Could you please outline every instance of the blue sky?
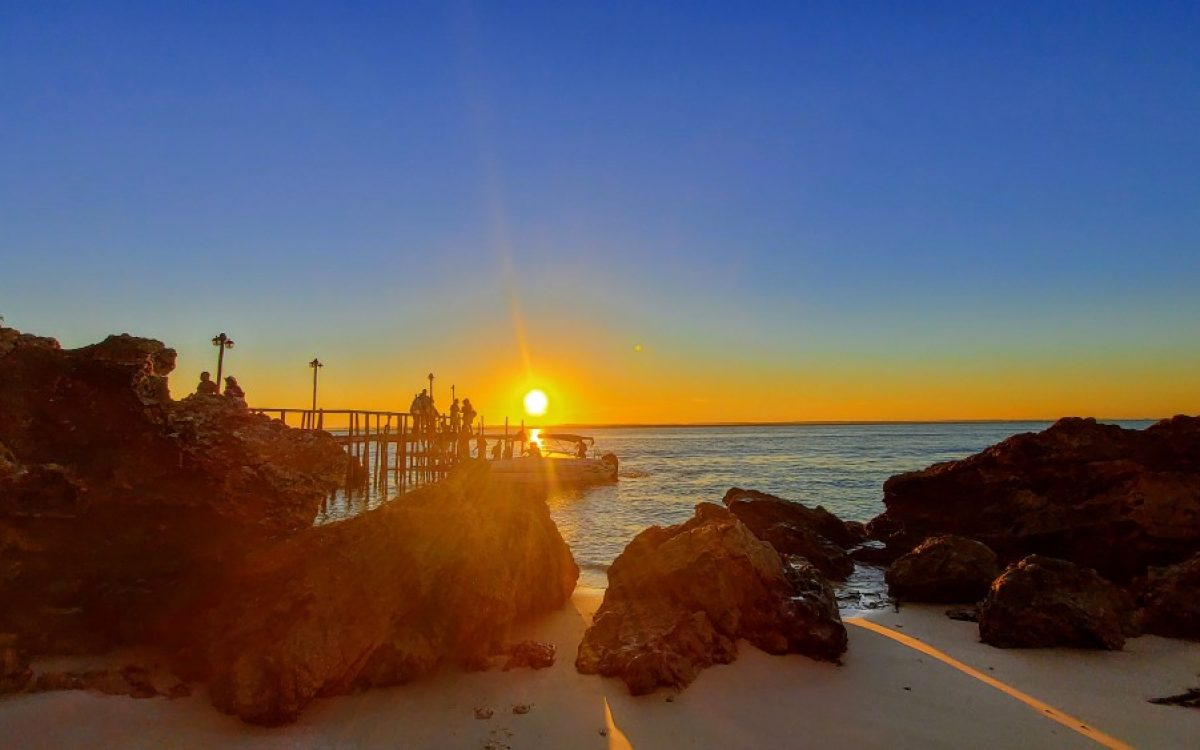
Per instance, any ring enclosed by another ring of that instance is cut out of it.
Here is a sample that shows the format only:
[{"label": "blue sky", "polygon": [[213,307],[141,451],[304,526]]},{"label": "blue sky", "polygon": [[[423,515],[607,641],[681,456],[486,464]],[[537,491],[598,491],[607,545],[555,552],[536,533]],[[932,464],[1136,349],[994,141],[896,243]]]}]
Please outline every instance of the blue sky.
[{"label": "blue sky", "polygon": [[[503,359],[517,350],[510,304],[516,298],[536,360],[573,355],[582,370],[602,366],[636,340],[660,359],[644,376],[691,379],[731,361],[745,362],[744,387],[752,389],[852,367],[878,372],[882,391],[892,370],[938,366],[969,379],[992,365],[1030,369],[1075,365],[1103,374],[1132,358],[1155,364],[1147,389],[1200,374],[1200,136],[1200,5],[1193,3],[986,4],[476,3],[326,4],[294,3],[0,3],[0,312],[12,324],[81,345],[119,329],[161,337],[178,347],[188,372],[207,363],[206,339],[221,328],[238,332],[244,366],[285,399],[304,390],[285,363],[325,351],[362,373],[474,367],[464,350]],[[363,375],[345,383],[347,397],[375,382]],[[586,330],[595,347],[568,340]],[[742,385],[714,379],[709,390]],[[801,406],[779,418],[804,418]]]}]

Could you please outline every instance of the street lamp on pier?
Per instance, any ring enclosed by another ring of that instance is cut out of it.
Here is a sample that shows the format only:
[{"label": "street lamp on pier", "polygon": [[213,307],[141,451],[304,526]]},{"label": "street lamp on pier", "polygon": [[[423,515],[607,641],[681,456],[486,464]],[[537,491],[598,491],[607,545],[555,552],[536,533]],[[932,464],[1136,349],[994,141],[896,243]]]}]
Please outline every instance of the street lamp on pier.
[{"label": "street lamp on pier", "polygon": [[312,403],[312,411],[315,412],[317,408],[317,398],[318,370],[325,365],[317,358],[315,358],[307,364],[313,369],[313,380]]},{"label": "street lamp on pier", "polygon": [[429,383],[429,390],[428,394],[431,402],[432,402],[434,393],[433,388],[433,384],[435,377],[431,371],[427,376]]},{"label": "street lamp on pier", "polygon": [[211,341],[214,346],[218,347],[218,361],[216,381],[218,395],[222,384],[223,360],[224,354],[226,349],[233,349],[235,342],[222,331],[218,336],[214,336]]}]

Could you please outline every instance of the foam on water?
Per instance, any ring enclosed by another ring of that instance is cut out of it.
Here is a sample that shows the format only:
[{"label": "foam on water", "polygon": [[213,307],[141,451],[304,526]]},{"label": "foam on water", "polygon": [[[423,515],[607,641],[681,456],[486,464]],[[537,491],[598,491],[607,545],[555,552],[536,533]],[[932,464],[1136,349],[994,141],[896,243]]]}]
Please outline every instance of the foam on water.
[{"label": "foam on water", "polygon": [[[599,450],[615,452],[622,464],[618,483],[558,492],[549,499],[551,514],[582,568],[581,585],[605,587],[607,568],[630,540],[647,526],[677,524],[691,517],[696,502],[720,502],[726,490],[733,486],[764,491],[811,505],[822,505],[843,519],[865,521],[882,512],[882,485],[889,476],[926,467],[934,463],[966,457],[1015,433],[1045,429],[1049,422],[995,423],[879,424],[680,428],[592,429]],[[845,609],[875,608],[887,604],[881,569],[861,568],[839,591],[839,600]],[[1121,425],[1142,428],[1150,422],[1128,422]]]}]

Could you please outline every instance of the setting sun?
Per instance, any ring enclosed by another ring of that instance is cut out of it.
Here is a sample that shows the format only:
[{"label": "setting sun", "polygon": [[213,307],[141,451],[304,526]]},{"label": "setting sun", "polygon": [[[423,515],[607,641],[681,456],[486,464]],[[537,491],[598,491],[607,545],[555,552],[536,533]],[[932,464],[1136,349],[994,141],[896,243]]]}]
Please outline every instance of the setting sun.
[{"label": "setting sun", "polygon": [[531,416],[541,416],[545,414],[548,406],[548,398],[542,390],[535,389],[528,392],[524,398],[524,407],[527,414]]}]

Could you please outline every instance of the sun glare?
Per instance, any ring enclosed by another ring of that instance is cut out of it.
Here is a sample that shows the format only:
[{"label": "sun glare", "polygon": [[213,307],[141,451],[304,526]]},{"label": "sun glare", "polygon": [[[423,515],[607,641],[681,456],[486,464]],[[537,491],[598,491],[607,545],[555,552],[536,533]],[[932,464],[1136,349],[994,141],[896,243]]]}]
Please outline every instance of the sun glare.
[{"label": "sun glare", "polygon": [[548,406],[548,398],[542,390],[535,389],[528,392],[524,398],[524,405],[526,413],[531,416],[541,416],[545,414]]}]

